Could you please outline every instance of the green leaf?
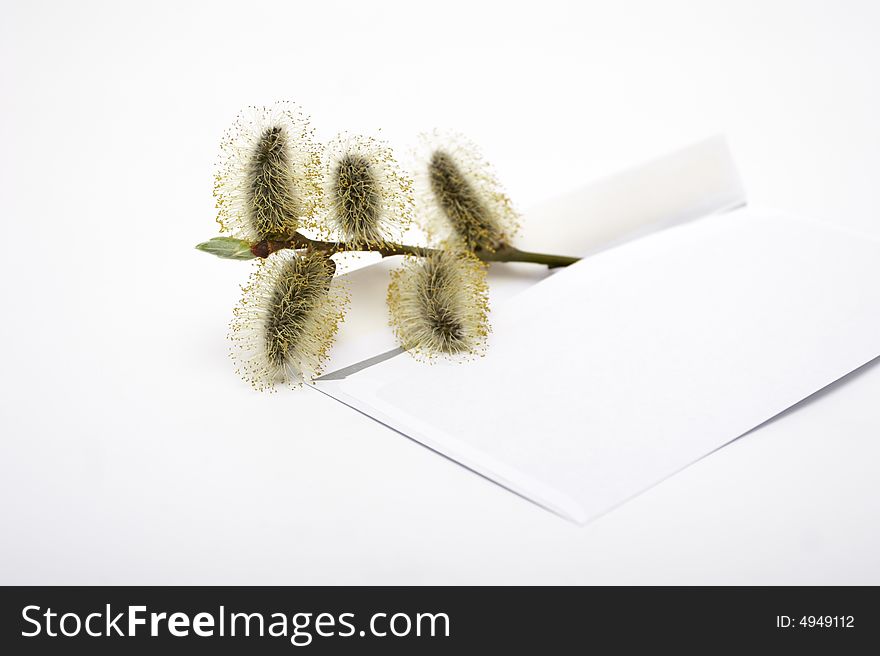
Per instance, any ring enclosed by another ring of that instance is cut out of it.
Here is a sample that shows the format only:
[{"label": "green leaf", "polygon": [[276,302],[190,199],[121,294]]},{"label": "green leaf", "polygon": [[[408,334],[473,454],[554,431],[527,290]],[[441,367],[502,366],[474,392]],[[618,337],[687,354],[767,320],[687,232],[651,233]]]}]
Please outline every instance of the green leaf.
[{"label": "green leaf", "polygon": [[209,253],[221,258],[239,260],[249,260],[255,257],[250,249],[250,243],[244,240],[230,237],[216,237],[195,246],[198,250]]}]

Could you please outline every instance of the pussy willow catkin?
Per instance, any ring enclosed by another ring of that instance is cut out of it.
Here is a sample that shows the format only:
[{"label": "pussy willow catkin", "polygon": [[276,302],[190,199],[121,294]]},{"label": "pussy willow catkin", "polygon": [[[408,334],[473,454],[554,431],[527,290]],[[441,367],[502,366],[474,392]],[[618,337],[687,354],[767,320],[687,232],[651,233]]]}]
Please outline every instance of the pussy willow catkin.
[{"label": "pussy willow catkin", "polygon": [[519,218],[490,167],[474,144],[460,135],[435,133],[422,135],[416,158],[416,195],[418,216],[424,220],[426,231],[436,241],[458,240],[466,249],[493,251],[508,243],[518,229]]},{"label": "pussy willow catkin", "polygon": [[217,219],[223,230],[253,242],[269,239],[289,239],[300,227],[314,227],[316,210],[320,197],[320,157],[308,120],[296,106],[290,103],[278,103],[269,107],[251,107],[240,113],[222,140],[220,159],[215,177],[215,195],[218,211]]},{"label": "pussy willow catkin", "polygon": [[343,317],[347,298],[345,293],[333,279],[334,265],[326,254],[318,252],[301,255],[291,251],[281,251],[262,261],[243,290],[241,302],[234,312],[230,335],[232,343],[231,354],[237,365],[237,372],[257,389],[264,390],[278,383],[296,385],[320,375],[323,363]]},{"label": "pussy willow catkin", "polygon": [[407,258],[402,267],[393,272],[387,295],[392,327],[402,346],[417,355],[429,357],[442,354],[451,355],[479,353],[484,346],[489,331],[488,316],[488,288],[486,282],[486,266],[467,251],[460,250],[438,250],[423,258]]},{"label": "pussy willow catkin", "polygon": [[339,135],[327,146],[324,157],[324,199],[330,226],[335,229],[341,239],[356,247],[377,247],[400,238],[411,222],[412,206],[412,182],[401,171],[389,146],[375,138],[359,136]]}]

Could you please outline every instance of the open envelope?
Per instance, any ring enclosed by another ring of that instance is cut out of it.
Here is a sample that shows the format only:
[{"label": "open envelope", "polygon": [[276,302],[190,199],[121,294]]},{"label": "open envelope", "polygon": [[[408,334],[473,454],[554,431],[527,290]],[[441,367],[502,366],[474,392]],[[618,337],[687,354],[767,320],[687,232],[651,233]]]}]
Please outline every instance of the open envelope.
[{"label": "open envelope", "polygon": [[524,248],[591,256],[554,274],[534,265],[494,265],[490,274],[493,331],[486,356],[471,362],[425,365],[396,349],[382,312],[389,261],[347,274],[361,323],[344,327],[328,373],[316,382],[316,388],[529,499],[575,522],[586,522],[727,443],[880,354],[880,245],[870,239],[779,213],[748,208],[725,141],[713,139],[534,209],[525,216]]}]

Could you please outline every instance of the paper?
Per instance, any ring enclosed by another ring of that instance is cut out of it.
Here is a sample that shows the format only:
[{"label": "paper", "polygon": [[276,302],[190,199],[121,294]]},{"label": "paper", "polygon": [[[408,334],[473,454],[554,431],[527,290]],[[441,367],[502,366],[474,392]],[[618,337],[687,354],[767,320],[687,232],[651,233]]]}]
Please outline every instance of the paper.
[{"label": "paper", "polygon": [[597,516],[732,440],[880,354],[880,244],[818,224],[769,213],[742,209],[685,224],[591,257],[522,292],[492,313],[493,332],[486,357],[466,364],[419,365],[405,352],[342,378],[320,381],[319,389],[520,494],[578,523]]},{"label": "paper", "polygon": [[517,242],[532,251],[555,252],[586,256],[687,221],[743,206],[746,201],[746,195],[726,140],[718,135],[700,142],[540,204],[527,212]]}]

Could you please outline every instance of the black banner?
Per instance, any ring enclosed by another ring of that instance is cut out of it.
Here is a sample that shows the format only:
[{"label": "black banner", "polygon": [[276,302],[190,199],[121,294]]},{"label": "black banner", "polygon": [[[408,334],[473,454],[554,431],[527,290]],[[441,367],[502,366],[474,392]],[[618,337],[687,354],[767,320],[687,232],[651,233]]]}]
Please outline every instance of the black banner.
[{"label": "black banner", "polygon": [[613,648],[693,648],[702,652],[740,648],[767,653],[772,649],[826,648],[842,654],[858,647],[873,649],[877,645],[880,610],[877,588],[807,587],[578,588],[514,587],[509,588],[229,587],[8,587],[0,590],[0,647],[5,654],[89,653],[93,654],[296,653],[334,654],[379,649],[388,654],[440,654],[463,648],[481,648],[569,652]]}]

